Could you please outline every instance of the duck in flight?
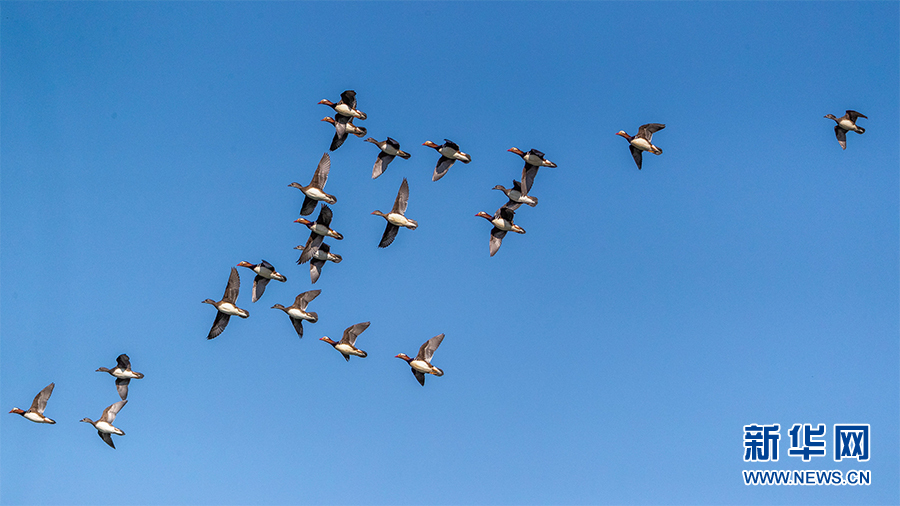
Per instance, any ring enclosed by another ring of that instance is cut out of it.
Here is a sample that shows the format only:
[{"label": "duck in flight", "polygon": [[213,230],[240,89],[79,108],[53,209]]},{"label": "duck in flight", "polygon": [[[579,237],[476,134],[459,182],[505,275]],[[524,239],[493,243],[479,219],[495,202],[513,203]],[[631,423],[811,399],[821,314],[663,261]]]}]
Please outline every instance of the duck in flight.
[{"label": "duck in flight", "polygon": [[640,126],[637,134],[633,137],[622,131],[617,132],[616,134],[628,140],[631,153],[638,168],[640,170],[642,166],[642,152],[648,151],[656,155],[662,154],[662,150],[651,143],[652,135],[656,132],[665,128],[664,124],[655,123],[645,124]]},{"label": "duck in flight", "polygon": [[45,409],[56,383],[51,383],[39,392],[35,397],[31,406],[27,411],[14,407],[9,413],[19,414],[24,418],[33,422],[38,423],[55,424],[55,421],[43,415]]},{"label": "duck in flight", "polygon": [[228,282],[222,299],[218,302],[211,299],[206,299],[201,302],[210,304],[215,306],[217,310],[216,317],[206,339],[213,339],[222,333],[227,325],[232,314],[243,318],[249,317],[249,312],[236,306],[236,301],[239,293],[240,285],[240,279],[236,267],[232,267]]},{"label": "duck in flight", "polygon": [[838,118],[831,114],[824,115],[825,118],[834,120],[837,123],[834,128],[836,137],[842,149],[846,149],[846,133],[849,131],[853,131],[859,134],[863,134],[865,132],[865,128],[858,126],[856,122],[858,118],[864,118],[868,119],[867,116],[852,110],[846,110],[845,116]]},{"label": "duck in flight", "polygon": [[408,180],[404,178],[399,189],[392,209],[390,213],[386,214],[378,210],[372,212],[371,214],[381,216],[387,220],[387,224],[384,232],[378,247],[385,248],[393,242],[401,226],[414,231],[417,227],[417,222],[404,216],[408,205],[409,191]]}]

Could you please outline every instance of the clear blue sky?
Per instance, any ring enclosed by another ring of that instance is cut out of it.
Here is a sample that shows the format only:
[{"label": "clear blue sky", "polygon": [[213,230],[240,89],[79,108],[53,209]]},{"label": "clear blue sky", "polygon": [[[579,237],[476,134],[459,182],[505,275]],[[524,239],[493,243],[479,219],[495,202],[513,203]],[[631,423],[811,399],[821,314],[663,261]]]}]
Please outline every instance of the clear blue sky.
[{"label": "clear blue sky", "polygon": [[[897,2],[258,3],[4,2],[0,5],[0,130],[2,169],[0,180],[0,407],[27,407],[45,384],[57,383],[45,413],[59,423],[39,426],[3,411],[0,421],[0,503],[21,504],[896,504],[900,501],[900,403],[898,150],[900,21]],[[336,100],[343,89],[356,89],[371,137],[394,137],[413,158],[395,160],[377,181],[370,178],[378,148],[353,136],[333,155],[327,191],[337,196],[332,224],[346,239],[328,243],[345,261],[327,266],[315,287],[293,247],[306,241],[308,230],[295,222],[303,197],[289,182],[307,184],[333,133],[322,98]],[[488,257],[489,224],[475,213],[493,213],[506,198],[492,187],[521,176],[522,161],[507,148],[541,149],[559,168],[541,170],[531,191],[541,202],[515,215],[527,235],[509,234],[495,258]],[[796,424],[870,423],[872,460],[833,462],[831,454],[808,463],[787,455],[789,426]],[[250,303],[251,271],[241,268],[240,306],[251,311],[212,342],[205,339],[216,312],[200,300],[221,297],[232,265],[266,259],[289,278]],[[869,469],[873,484],[862,487],[748,487],[741,482],[744,469]],[[93,371],[124,352],[145,378],[135,381],[115,424],[126,432],[111,450],[81,418],[95,418],[118,398],[111,376]],[[773,463],[743,462],[743,425],[780,423],[782,459]],[[370,211],[389,210],[403,176],[410,181],[408,216],[420,223],[383,250],[377,247],[385,222]],[[422,342],[440,332],[447,335],[433,360],[446,374],[419,386],[398,353],[414,354]],[[614,134],[652,121],[667,124],[652,140],[665,151],[636,169],[625,141]],[[314,287],[323,292],[309,307],[321,317],[299,341],[284,312],[269,308]],[[320,338],[362,321],[373,322],[356,343],[369,357],[346,362]],[[421,143],[454,139],[473,160],[431,183],[437,153]],[[842,115],[849,108],[869,116],[842,152],[825,114]]]}]

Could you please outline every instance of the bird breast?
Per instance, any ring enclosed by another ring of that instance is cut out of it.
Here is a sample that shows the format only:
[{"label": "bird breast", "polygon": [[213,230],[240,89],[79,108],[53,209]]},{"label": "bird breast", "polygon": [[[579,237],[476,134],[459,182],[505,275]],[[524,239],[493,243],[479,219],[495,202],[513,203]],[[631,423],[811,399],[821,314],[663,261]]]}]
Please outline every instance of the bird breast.
[{"label": "bird breast", "polygon": [[232,304],[228,302],[223,302],[216,308],[221,312],[230,315],[237,315],[239,316],[246,313],[244,310],[238,308]]},{"label": "bird breast", "polygon": [[295,319],[312,320],[309,313],[308,313],[296,308],[290,308],[287,312],[289,316]]},{"label": "bird breast", "polygon": [[107,422],[103,421],[100,421],[94,424],[96,429],[102,432],[115,434],[120,435],[124,435],[123,431],[113,426]]},{"label": "bird breast", "polygon": [[653,147],[651,143],[645,139],[636,137],[629,142],[634,147],[643,151],[652,151]]}]

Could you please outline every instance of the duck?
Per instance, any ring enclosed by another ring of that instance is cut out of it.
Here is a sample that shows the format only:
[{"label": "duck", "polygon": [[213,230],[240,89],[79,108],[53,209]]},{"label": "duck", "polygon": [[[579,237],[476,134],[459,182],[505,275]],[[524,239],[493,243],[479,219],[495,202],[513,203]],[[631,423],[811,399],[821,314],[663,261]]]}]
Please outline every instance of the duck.
[{"label": "duck", "polygon": [[372,179],[379,177],[386,169],[389,164],[397,155],[404,159],[409,159],[411,155],[401,150],[399,142],[388,136],[385,141],[379,141],[370,137],[364,140],[376,145],[381,151],[378,155],[375,163],[373,167]]},{"label": "duck", "polygon": [[201,303],[206,303],[214,305],[218,311],[216,317],[209,333],[206,339],[212,339],[220,335],[224,330],[230,320],[230,316],[234,315],[243,318],[249,318],[249,312],[236,306],[235,304],[239,293],[240,283],[240,279],[236,267],[232,267],[228,282],[222,300],[217,302],[211,299],[206,299]]},{"label": "duck", "polygon": [[431,141],[426,141],[423,145],[436,149],[441,155],[437,163],[433,173],[432,181],[436,181],[442,178],[453,164],[458,160],[467,164],[471,162],[471,156],[461,151],[456,143],[448,139],[444,139],[444,144],[438,145]]},{"label": "duck", "polygon": [[269,281],[273,279],[282,282],[286,282],[286,277],[275,270],[274,266],[265,260],[263,260],[258,264],[253,264],[243,261],[236,265],[252,269],[256,274],[253,284],[252,293],[252,302],[256,302],[262,296]]},{"label": "duck", "polygon": [[842,149],[846,149],[846,132],[853,131],[859,134],[863,134],[865,132],[865,128],[861,127],[856,124],[857,119],[861,117],[862,118],[868,119],[866,116],[856,111],[851,110],[847,110],[844,116],[840,118],[836,118],[834,115],[830,114],[825,115],[824,118],[831,119],[837,122],[834,128],[837,139]]},{"label": "duck", "polygon": [[362,322],[351,326],[345,329],[341,340],[337,342],[326,336],[319,339],[331,345],[341,353],[345,360],[349,362],[351,355],[357,356],[364,359],[367,355],[366,352],[355,347],[355,343],[359,335],[369,327],[370,322]]},{"label": "duck", "polygon": [[405,227],[411,230],[415,230],[418,225],[416,221],[408,218],[404,215],[408,205],[409,191],[408,180],[404,178],[399,189],[391,213],[385,214],[378,210],[372,212],[371,214],[381,216],[387,220],[387,224],[384,232],[378,247],[385,248],[393,242],[401,226]]},{"label": "duck", "polygon": [[319,200],[331,205],[335,204],[337,200],[335,196],[325,193],[324,190],[330,169],[331,162],[329,154],[326,152],[320,160],[309,185],[304,186],[296,182],[292,182],[289,187],[300,189],[305,195],[304,201],[300,212],[301,216],[306,216],[311,214],[316,207]]},{"label": "duck", "polygon": [[631,152],[639,170],[641,169],[642,163],[642,151],[648,151],[656,155],[660,155],[662,150],[651,143],[652,135],[661,129],[665,128],[665,124],[653,123],[640,125],[637,135],[633,137],[622,131],[615,133],[629,141]]},{"label": "duck", "polygon": [[117,414],[128,401],[126,400],[121,400],[107,407],[103,412],[101,416],[97,421],[93,421],[89,418],[84,418],[80,421],[92,424],[97,430],[99,435],[104,442],[114,449],[116,449],[111,437],[111,433],[122,436],[126,434],[121,429],[117,428],[112,425],[115,419]]},{"label": "duck", "polygon": [[144,378],[144,374],[132,371],[131,367],[130,360],[127,354],[120,354],[117,358],[117,365],[112,369],[101,367],[94,372],[106,372],[116,378],[116,387],[121,399],[126,400],[128,393],[128,387],[131,379],[140,379]]},{"label": "duck", "polygon": [[343,235],[329,227],[333,216],[333,212],[328,206],[323,204],[318,217],[314,223],[301,217],[293,222],[306,225],[310,231],[310,236],[303,248],[303,252],[298,260],[298,265],[310,260],[322,243],[325,236],[331,237],[339,240],[343,239]]},{"label": "duck", "polygon": [[516,211],[520,204],[511,202],[507,202],[496,211],[493,216],[485,212],[480,212],[475,215],[486,219],[491,222],[494,226],[491,231],[490,246],[490,257],[494,256],[501,246],[502,240],[505,236],[507,232],[512,231],[521,234],[526,234],[525,230],[512,222]]},{"label": "duck", "polygon": [[[323,242],[314,252],[310,260],[310,273],[311,281],[314,285],[320,277],[322,268],[327,260],[335,263],[339,263],[343,260],[340,255],[330,252],[330,246],[326,243]],[[300,245],[295,247],[295,249],[305,250],[305,245]],[[300,259],[296,263],[301,264]]]},{"label": "duck", "polygon": [[357,109],[356,91],[352,90],[346,90],[341,93],[341,100],[336,104],[327,99],[323,99],[317,103],[326,105],[332,108],[337,115],[356,118],[362,120],[366,119],[367,115]]},{"label": "duck", "polygon": [[330,146],[330,151],[335,151],[344,143],[349,133],[361,138],[367,134],[367,129],[364,127],[359,127],[353,124],[353,117],[349,116],[344,116],[338,115],[336,118],[326,117],[321,120],[332,124],[335,128],[335,133]]},{"label": "duck", "polygon": [[403,353],[396,355],[395,358],[400,358],[406,361],[410,366],[413,373],[420,385],[425,386],[425,374],[431,374],[437,376],[443,376],[444,372],[439,368],[432,365],[431,361],[434,353],[446,335],[442,333],[428,340],[422,344],[418,352],[417,356],[413,359]]},{"label": "duck", "polygon": [[24,418],[33,422],[38,423],[55,424],[55,421],[43,415],[45,409],[56,383],[50,383],[36,395],[30,408],[26,412],[15,406],[9,413],[19,414]]},{"label": "duck", "polygon": [[[521,188],[521,193],[523,196],[528,194],[532,187],[534,179],[540,167],[556,168],[557,164],[549,160],[545,159],[545,154],[537,149],[531,149],[526,153],[516,147],[512,147],[506,151],[512,152],[520,156],[525,162],[522,173]],[[532,203],[509,198],[515,202],[525,203],[533,207],[536,205],[536,199],[533,205]]]},{"label": "duck", "polygon": [[527,204],[532,207],[536,206],[538,202],[538,198],[530,195],[525,195],[520,182],[513,179],[513,184],[512,188],[507,188],[501,185],[497,185],[491,189],[496,190],[500,190],[504,192],[511,203]]},{"label": "duck", "polygon": [[271,309],[282,309],[289,317],[300,339],[303,337],[303,330],[302,321],[306,320],[316,324],[318,317],[317,312],[306,312],[307,305],[321,293],[321,290],[312,290],[301,293],[297,295],[293,304],[288,307],[278,304],[273,305]]}]

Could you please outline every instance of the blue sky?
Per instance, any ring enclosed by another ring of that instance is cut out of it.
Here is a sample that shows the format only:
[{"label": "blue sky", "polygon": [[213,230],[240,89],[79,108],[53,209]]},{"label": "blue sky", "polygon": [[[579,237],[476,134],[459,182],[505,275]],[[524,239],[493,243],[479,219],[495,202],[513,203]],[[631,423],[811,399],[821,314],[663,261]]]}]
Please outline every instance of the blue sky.
[{"label": "blue sky", "polygon": [[[27,409],[34,395],[51,381],[57,384],[45,413],[59,423],[42,426],[5,413],[0,420],[0,503],[23,504],[893,504],[900,502],[900,411],[898,137],[900,39],[897,2],[305,3],[1,3],[0,8],[0,207],[0,405]],[[327,191],[337,196],[332,224],[346,239],[327,242],[345,259],[310,285],[308,267],[293,264],[309,232],[296,222],[303,196],[288,183],[307,184],[333,133],[320,98],[336,100],[344,89],[355,89],[370,137],[394,137],[413,158],[395,160],[377,181],[370,178],[378,148],[353,137],[334,153]],[[491,187],[519,178],[523,162],[507,148],[541,149],[559,168],[540,170],[532,192],[541,202],[515,214],[526,235],[509,234],[495,258],[488,257],[489,224],[474,214],[495,211],[506,199]],[[251,304],[252,272],[242,268],[239,306],[251,311],[212,342],[205,339],[216,312],[200,300],[221,297],[232,265],[266,259],[288,278]],[[871,469],[871,486],[745,487],[740,472],[747,469]],[[112,451],[81,418],[95,418],[118,398],[111,377],[93,370],[112,366],[121,352],[147,377],[134,381],[115,425],[126,431]],[[871,424],[871,461],[832,461],[831,429],[841,423]],[[409,217],[420,222],[417,231],[402,230],[389,249],[377,249],[385,221],[370,212],[389,209],[403,176],[410,181]],[[743,425],[781,424],[780,461],[743,462]],[[808,463],[788,455],[788,428],[796,422],[827,425],[828,454]],[[415,354],[421,343],[440,332],[447,334],[433,361],[446,372],[420,387],[396,353]],[[625,141],[613,134],[653,121],[668,125],[652,139],[664,152],[636,169]],[[284,313],[270,308],[314,287],[323,292],[310,306],[320,317],[299,341]],[[356,343],[370,355],[347,363],[319,338],[363,321],[373,322]],[[430,182],[437,154],[422,142],[455,140],[473,160]],[[869,116],[842,152],[825,114],[842,115],[849,108]]]}]

